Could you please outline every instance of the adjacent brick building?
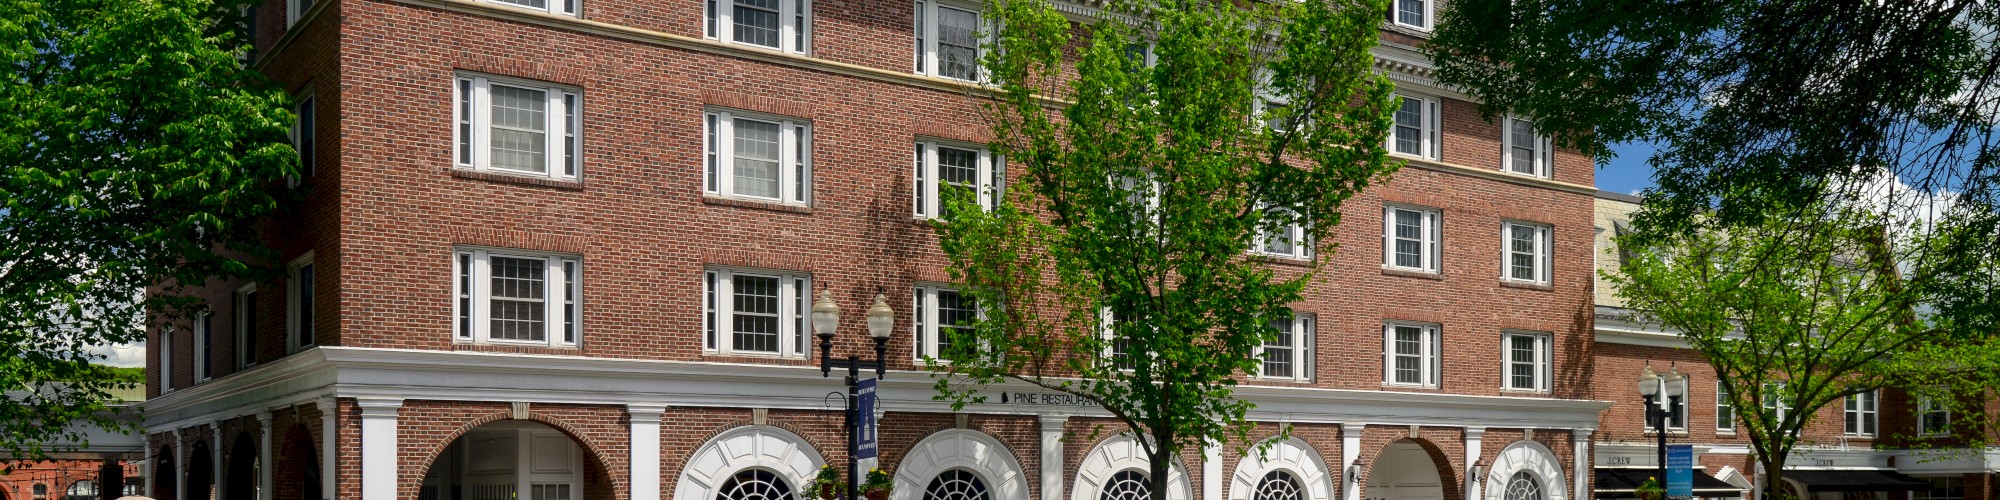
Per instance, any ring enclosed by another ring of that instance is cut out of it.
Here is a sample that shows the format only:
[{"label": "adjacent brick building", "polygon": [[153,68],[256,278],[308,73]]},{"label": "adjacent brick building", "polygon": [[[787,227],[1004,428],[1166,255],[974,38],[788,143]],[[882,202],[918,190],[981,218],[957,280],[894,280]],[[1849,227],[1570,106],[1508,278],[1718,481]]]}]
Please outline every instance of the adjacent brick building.
[{"label": "adjacent brick building", "polygon": [[[955,412],[939,401],[916,359],[936,352],[934,319],[954,296],[928,224],[942,170],[982,184],[1007,173],[981,147],[989,138],[961,64],[978,4],[944,0],[272,0],[258,6],[258,68],[300,96],[304,203],[271,223],[270,242],[284,254],[285,278],[210,288],[210,315],[151,334],[148,491],[157,498],[566,499],[790,500],[814,468],[846,459],[837,381],[820,377],[805,336],[805,290],[828,288],[846,311],[835,355],[868,351],[861,315],[881,288],[899,314],[882,395],[881,465],[897,476],[896,500],[1124,499],[1148,472],[1134,442],[1100,411],[1044,391],[1002,386],[1007,397]],[[1251,416],[1267,436],[1289,424],[1293,435],[1261,456],[1223,445],[1187,455],[1170,474],[1170,499],[1563,499],[1589,495],[1589,444],[1603,408],[1581,368],[1592,355],[1592,160],[1547,146],[1524,120],[1484,121],[1464,96],[1438,86],[1418,50],[1433,14],[1430,2],[1405,0],[1383,29],[1376,62],[1406,96],[1392,144],[1409,166],[1351,200],[1326,270],[1298,305],[1289,367],[1252,378],[1237,394],[1259,405]],[[1057,4],[1076,16],[1091,12],[1088,2]]]}]

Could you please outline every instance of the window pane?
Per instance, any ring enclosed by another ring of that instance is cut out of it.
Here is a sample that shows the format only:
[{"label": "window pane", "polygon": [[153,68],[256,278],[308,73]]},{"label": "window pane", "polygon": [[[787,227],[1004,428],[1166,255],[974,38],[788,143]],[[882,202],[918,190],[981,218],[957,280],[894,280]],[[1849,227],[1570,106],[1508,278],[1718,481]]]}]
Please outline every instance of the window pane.
[{"label": "window pane", "polygon": [[538,9],[546,9],[546,0],[494,0],[503,3],[516,5]]},{"label": "window pane", "polygon": [[1424,380],[1422,376],[1423,332],[1421,327],[1396,326],[1394,332],[1395,383],[1421,384]]},{"label": "window pane", "polygon": [[1511,136],[1510,160],[1513,172],[1528,174],[1539,174],[1538,170],[1535,165],[1536,156],[1535,151],[1537,143],[1532,123],[1525,120],[1510,120],[1511,126],[1509,132]]},{"label": "window pane", "polygon": [[948,213],[947,190],[967,191],[976,187],[978,178],[978,151],[941,147],[937,148],[940,206],[940,216]]},{"label": "window pane", "polygon": [[1510,387],[1517,389],[1536,389],[1539,385],[1536,380],[1538,369],[1536,363],[1538,356],[1536,349],[1537,339],[1531,336],[1521,335],[1509,336],[1510,374]]},{"label": "window pane", "polygon": [[739,351],[756,351],[774,353],[779,351],[779,279],[771,277],[736,275],[732,283],[734,288],[733,299],[733,316],[734,348]]},{"label": "window pane", "polygon": [[[1394,143],[1395,152],[1412,155],[1423,155],[1423,101],[1419,99],[1404,97],[1400,108],[1395,112]],[[1402,0],[1406,2],[1411,0]]]},{"label": "window pane", "polygon": [[1519,280],[1538,280],[1536,246],[1538,232],[1536,228],[1525,226],[1509,226],[1510,236],[1510,277]]},{"label": "window pane", "polygon": [[735,41],[775,48],[779,46],[779,0],[735,0],[733,15]]},{"label": "window pane", "polygon": [[780,129],[779,124],[747,120],[736,120],[734,124],[734,190],[737,195],[775,198],[779,197],[779,145]]},{"label": "window pane", "polygon": [[937,295],[937,314],[938,318],[937,349],[939,357],[947,359],[957,359],[967,353],[953,350],[954,335],[970,335],[977,320],[976,304],[973,297],[963,295],[953,290],[938,290]]},{"label": "window pane", "polygon": [[977,78],[978,56],[978,40],[976,36],[978,25],[978,13],[944,7],[938,7],[938,53],[940,76],[965,80],[973,80]]},{"label": "window pane", "polygon": [[1270,326],[1277,331],[1277,337],[1264,345],[1263,375],[1270,377],[1294,377],[1292,363],[1294,331],[1292,320],[1271,321]]},{"label": "window pane", "polygon": [[504,340],[545,340],[545,325],[546,261],[539,259],[528,259],[496,256],[491,258],[490,338]]},{"label": "window pane", "polygon": [[497,85],[492,85],[490,89],[491,103],[491,160],[493,168],[534,172],[546,172],[545,152],[547,145],[546,132],[547,120],[546,116],[547,98],[545,91]]},{"label": "window pane", "polygon": [[1423,267],[1422,249],[1423,229],[1422,225],[1423,213],[1406,210],[1395,210],[1395,265],[1400,267],[1419,268]]},{"label": "window pane", "polygon": [[1416,26],[1428,26],[1426,21],[1425,0],[1399,0],[1397,3],[1398,22],[1405,24]]}]

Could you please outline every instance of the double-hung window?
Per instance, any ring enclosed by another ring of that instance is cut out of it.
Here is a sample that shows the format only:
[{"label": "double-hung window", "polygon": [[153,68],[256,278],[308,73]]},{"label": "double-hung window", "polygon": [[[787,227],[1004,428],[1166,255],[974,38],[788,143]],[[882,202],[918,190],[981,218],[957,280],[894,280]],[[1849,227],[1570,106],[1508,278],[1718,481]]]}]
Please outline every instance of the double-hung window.
[{"label": "double-hung window", "polygon": [[287,312],[288,352],[293,352],[315,344],[314,311],[316,293],[313,257],[309,254],[296,260],[289,267],[289,278],[287,282]]},{"label": "double-hung window", "polygon": [[1929,397],[1924,397],[1918,399],[1918,435],[1925,437],[1935,437],[1948,435],[1950,431],[1950,417],[1948,408],[1943,404]]},{"label": "double-hung window", "polygon": [[1551,177],[1552,145],[1550,139],[1538,134],[1532,121],[1511,117],[1503,118],[1502,142],[1504,154],[1503,159],[1506,171],[1517,174],[1546,178]]},{"label": "double-hung window", "polygon": [[1512,391],[1546,392],[1550,390],[1551,369],[1552,363],[1551,336],[1544,333],[1508,332],[1503,335],[1504,343],[1505,389]]},{"label": "double-hung window", "polygon": [[1769,382],[1763,385],[1762,407],[1773,415],[1774,421],[1783,421],[1791,409],[1787,400],[1786,390],[1787,386],[1784,382]]},{"label": "double-hung window", "polygon": [[947,211],[947,196],[954,191],[970,193],[982,208],[991,208],[1000,196],[998,180],[1004,178],[1004,163],[989,153],[985,148],[958,143],[924,140],[916,143],[914,169],[914,212],[917,217],[942,217]]},{"label": "double-hung window", "polygon": [[1505,265],[1503,278],[1510,281],[1547,285],[1550,281],[1551,259],[1551,229],[1544,225],[1513,222],[1505,222],[1503,226]]},{"label": "double-hung window", "polygon": [[212,315],[208,312],[201,312],[195,316],[193,324],[193,354],[192,359],[193,377],[198,382],[208,380],[211,376],[209,364],[210,359],[209,355],[212,347],[211,337]]},{"label": "double-hung window", "polygon": [[963,342],[972,332],[982,313],[974,296],[946,286],[924,285],[915,288],[913,305],[916,342],[915,359],[933,359],[947,361],[956,360],[977,350]]},{"label": "double-hung window", "polygon": [[249,284],[235,291],[233,295],[232,309],[233,315],[232,321],[235,343],[235,368],[239,370],[256,365],[258,351],[255,327],[256,323],[256,284]]},{"label": "double-hung window", "polygon": [[917,73],[958,80],[977,81],[981,79],[980,58],[980,45],[983,40],[979,33],[981,22],[980,10],[976,3],[962,4],[946,0],[926,0],[915,2],[915,64]]},{"label": "double-hung window", "polygon": [[455,164],[457,168],[560,180],[575,180],[580,176],[581,118],[581,94],[575,88],[517,79],[476,75],[459,75],[455,91]]},{"label": "double-hung window", "polygon": [[1294,313],[1291,318],[1270,321],[1269,325],[1276,334],[1255,350],[1255,355],[1261,359],[1260,369],[1257,374],[1258,378],[1302,382],[1310,381],[1312,374],[1312,342],[1315,326],[1315,315]]},{"label": "double-hung window", "polygon": [[1434,4],[1436,0],[1396,0],[1387,15],[1389,21],[1396,25],[1422,30],[1427,30],[1431,29],[1434,12]]},{"label": "double-hung window", "polygon": [[1386,385],[1435,388],[1439,383],[1439,327],[1434,324],[1387,322],[1384,326],[1384,381]]},{"label": "double-hung window", "polygon": [[316,174],[316,115],[314,98],[309,95],[300,98],[295,107],[295,122],[291,131],[291,138],[299,159],[298,175],[289,179],[290,187],[297,187],[302,179],[311,178]]},{"label": "double-hung window", "polygon": [[1874,437],[1877,433],[1878,415],[1877,394],[1874,390],[1850,395],[1845,398],[1844,419],[1844,434],[1855,437]]},{"label": "double-hung window", "polygon": [[575,255],[507,249],[459,248],[454,255],[454,336],[458,342],[573,347],[581,341],[582,303],[581,259]]},{"label": "double-hung window", "polygon": [[1102,307],[1099,312],[1100,336],[1106,343],[1101,356],[1110,361],[1111,366],[1118,370],[1131,371],[1136,369],[1138,362],[1132,353],[1137,347],[1130,335],[1120,333],[1117,323],[1121,321],[1132,321],[1135,316],[1130,313],[1115,312],[1111,307]]},{"label": "double-hung window", "polygon": [[795,205],[809,205],[811,197],[811,129],[808,123],[794,119],[736,111],[713,110],[706,113],[704,125],[704,192],[713,195]]},{"label": "double-hung window", "polygon": [[709,39],[799,54],[808,53],[810,48],[811,0],[704,0],[705,14],[704,36]]},{"label": "double-hung window", "polygon": [[476,0],[484,2],[543,12],[551,14],[569,16],[579,16],[579,0]]},{"label": "double-hung window", "polygon": [[1731,399],[1729,389],[1718,380],[1716,387],[1715,405],[1716,409],[1716,429],[1722,432],[1733,433],[1735,429],[1735,412]]},{"label": "double-hung window", "polygon": [[[1691,392],[1694,385],[1693,377],[1683,374],[1685,378],[1681,389],[1682,393],[1671,395],[1669,402],[1669,410],[1666,416],[1668,430],[1684,431],[1688,429],[1687,423],[1691,397]],[[1670,397],[1663,392],[1658,397]]]},{"label": "double-hung window", "polygon": [[1439,271],[1440,214],[1437,210],[1424,208],[1391,205],[1385,208],[1383,267],[1392,269],[1434,273]]},{"label": "double-hung window", "polygon": [[811,291],[809,275],[797,272],[720,268],[711,268],[704,273],[704,352],[711,354],[769,356],[805,358],[810,356],[810,328],[807,321]]},{"label": "double-hung window", "polygon": [[1394,154],[1436,161],[1439,157],[1439,101],[1435,98],[1397,94],[1398,106],[1393,114],[1393,125],[1388,140],[1389,151]]},{"label": "double-hung window", "polygon": [[1251,251],[1257,254],[1296,259],[1311,259],[1313,255],[1313,246],[1302,222],[1295,218],[1291,223],[1282,225],[1271,224],[1260,226],[1252,240]]},{"label": "double-hung window", "polygon": [[[286,0],[286,28],[288,29],[292,26],[309,11],[314,4],[316,0]],[[254,25],[254,18],[252,22]]]}]

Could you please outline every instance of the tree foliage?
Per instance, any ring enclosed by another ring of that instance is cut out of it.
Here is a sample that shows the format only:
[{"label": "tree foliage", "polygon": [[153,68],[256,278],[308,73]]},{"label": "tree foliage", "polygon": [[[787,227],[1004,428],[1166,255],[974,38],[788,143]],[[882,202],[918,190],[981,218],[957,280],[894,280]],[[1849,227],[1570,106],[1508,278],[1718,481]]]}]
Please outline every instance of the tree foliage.
[{"label": "tree foliage", "polygon": [[1242,423],[1251,404],[1231,397],[1236,377],[1260,368],[1252,352],[1276,334],[1269,322],[1291,317],[1288,307],[1319,268],[1281,274],[1246,251],[1259,233],[1302,224],[1316,257],[1333,248],[1320,243],[1340,221],[1342,201],[1396,169],[1383,150],[1392,110],[1390,82],[1369,70],[1385,3],[1377,0],[1311,0],[1265,4],[1176,0],[1113,2],[1095,20],[1075,25],[1043,0],[988,2],[989,39],[981,66],[995,86],[984,107],[996,137],[991,146],[1019,180],[995,207],[983,211],[963,189],[950,193],[949,211],[936,226],[953,275],[984,310],[971,332],[954,335],[949,363],[939,363],[941,396],[961,405],[980,400],[979,387],[1013,380],[1097,402],[1141,441],[1150,458],[1154,499],[1164,498],[1166,477],[1174,457],[1209,442],[1244,441],[1252,427]]},{"label": "tree foliage", "polygon": [[106,415],[106,388],[144,382],[92,363],[91,347],[145,340],[147,313],[165,323],[203,307],[184,293],[214,277],[250,275],[254,268],[245,261],[270,254],[255,243],[252,221],[279,206],[278,180],[296,171],[296,154],[288,144],[289,97],[245,66],[244,2],[216,3],[210,0],[19,0],[0,3],[0,54],[8,71],[0,82],[0,256],[0,420],[0,451],[25,460],[44,456],[52,442],[81,440],[81,432],[71,422],[129,431]]}]

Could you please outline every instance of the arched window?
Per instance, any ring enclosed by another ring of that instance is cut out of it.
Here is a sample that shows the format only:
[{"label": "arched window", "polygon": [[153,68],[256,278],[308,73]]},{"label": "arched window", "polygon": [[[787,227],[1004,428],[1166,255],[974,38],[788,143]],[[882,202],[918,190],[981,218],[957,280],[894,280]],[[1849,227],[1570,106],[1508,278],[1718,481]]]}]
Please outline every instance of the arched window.
[{"label": "arched window", "polygon": [[89,480],[79,480],[70,485],[65,495],[65,500],[91,500],[97,497],[99,493],[98,485],[94,482]]},{"label": "arched window", "polygon": [[1115,474],[1105,485],[1101,491],[1100,500],[1150,500],[1150,494],[1151,488],[1147,474],[1139,469],[1126,469]]},{"label": "arched window", "polygon": [[759,469],[745,469],[733,475],[718,488],[716,500],[796,500],[790,486],[775,474],[767,470]]},{"label": "arched window", "polygon": [[1289,472],[1282,470],[1273,470],[1266,474],[1260,481],[1256,488],[1254,500],[1305,500],[1300,482]]},{"label": "arched window", "polygon": [[1538,482],[1529,471],[1521,471],[1516,473],[1510,478],[1505,491],[1505,500],[1544,500],[1545,498]]},{"label": "arched window", "polygon": [[991,496],[985,483],[975,473],[962,469],[951,469],[938,474],[926,488],[924,500],[990,500]]}]

